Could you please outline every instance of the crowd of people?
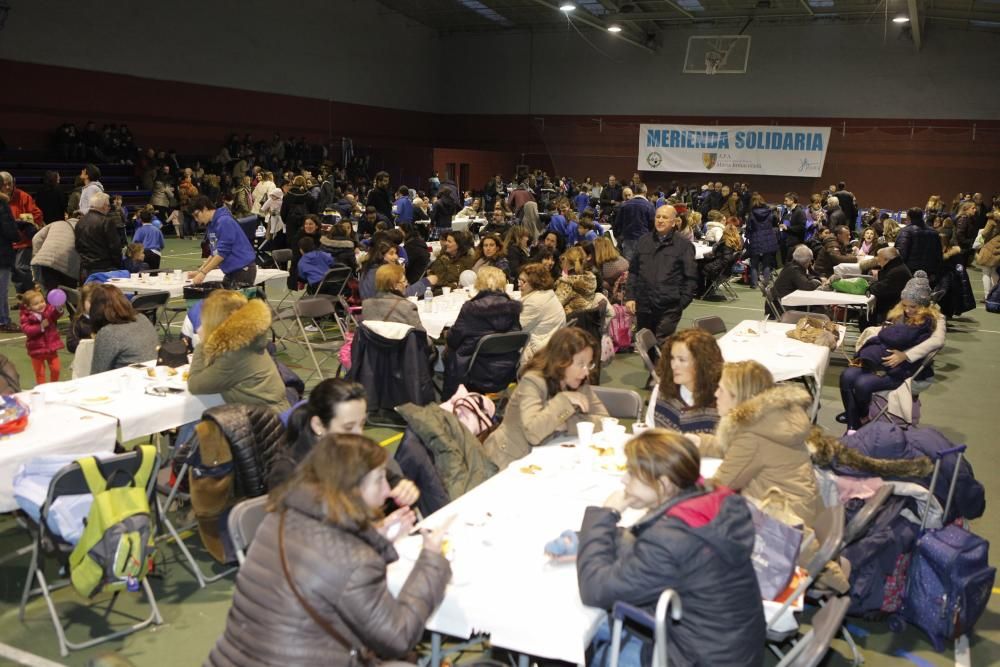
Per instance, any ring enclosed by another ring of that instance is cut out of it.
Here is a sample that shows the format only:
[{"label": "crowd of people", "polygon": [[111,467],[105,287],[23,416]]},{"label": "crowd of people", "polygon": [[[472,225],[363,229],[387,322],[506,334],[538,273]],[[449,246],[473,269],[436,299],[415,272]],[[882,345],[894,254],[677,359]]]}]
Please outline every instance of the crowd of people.
[{"label": "crowd of people", "polygon": [[[990,210],[981,195],[959,196],[950,208],[937,196],[899,216],[862,209],[843,182],[803,203],[790,191],[776,207],[744,183],[650,188],[636,172],[630,182],[553,179],[540,170],[506,181],[498,174],[480,193],[466,193],[435,175],[419,191],[376,172],[370,184],[358,159],[330,166],[324,149],[275,135],[270,143],[232,136],[207,165],[182,166],[174,155],[137,154],[135,164],[153,195],[133,216],[103,188],[96,163],[81,168],[78,187],[61,205],[57,178],[36,201],[0,171],[0,290],[14,276],[21,305],[19,328],[2,301],[0,330],[24,332],[38,382],[60,380],[58,308],[46,302],[46,291],[81,285],[80,304],[66,335],[69,351],[92,337],[94,374],[157,358],[157,330],[103,274],[119,269],[156,270],[166,242],[163,231],[205,239],[204,258],[188,275],[196,285],[219,268],[225,281],[197,306],[188,388],[194,394],[220,394],[226,403],[260,405],[285,414],[289,424],[270,474],[270,511],[239,574],[225,633],[207,660],[214,666],[343,659],[357,650],[395,659],[413,649],[451,574],[439,530],[427,532],[413,573],[397,596],[388,594],[385,567],[396,557],[391,542],[410,533],[421,488],[363,432],[367,410],[365,388],[343,379],[324,380],[305,398],[290,395],[270,342],[272,311],[264,301],[244,297],[239,288],[254,284],[261,250],[292,249],[289,288],[318,290],[332,267],[347,266],[355,279],[348,293],[363,322],[396,322],[427,335],[415,300],[465,288],[469,294],[453,324],[428,343],[427,370],[441,369],[443,400],[465,383],[488,383],[488,375],[517,375],[502,419],[482,440],[485,472],[492,475],[545,444],[609,415],[590,383],[612,326],[652,331],[660,354],[644,432],[627,442],[624,485],[601,506],[588,508],[578,534],[577,569],[583,603],[606,609],[621,600],[651,610],[661,590],[674,587],[684,601],[684,621],[671,635],[671,659],[733,665],[759,665],[764,647],[764,619],[751,560],[755,534],[746,502],[779,493],[794,520],[809,531],[822,506],[806,441],[812,426],[807,391],[775,382],[770,372],[758,362],[725,363],[715,337],[700,329],[678,329],[686,308],[725,276],[741,273],[775,302],[794,291],[824,289],[836,281],[838,264],[858,264],[858,274],[868,275],[876,308],[859,326],[876,326],[839,380],[848,434],[867,423],[873,394],[933,374],[923,361],[944,345],[947,319],[969,309],[968,265],[979,264],[987,294],[996,285],[1000,251],[997,199]],[[68,126],[59,131],[66,159],[107,160],[134,146],[125,126],[75,135]],[[484,335],[514,331],[527,334],[523,349],[493,358],[489,369],[471,366],[471,355]],[[649,664],[649,642],[629,633],[619,665]],[[830,562],[825,583],[841,593],[847,590],[847,563]],[[623,543],[616,523],[628,507],[646,514]],[[565,324],[584,310],[604,313],[595,333]],[[593,645],[593,664],[604,664],[608,633],[603,627]],[[700,478],[700,458],[723,459],[711,479]],[[452,225],[456,216],[470,220],[467,232]],[[698,260],[695,243],[712,247]]]}]

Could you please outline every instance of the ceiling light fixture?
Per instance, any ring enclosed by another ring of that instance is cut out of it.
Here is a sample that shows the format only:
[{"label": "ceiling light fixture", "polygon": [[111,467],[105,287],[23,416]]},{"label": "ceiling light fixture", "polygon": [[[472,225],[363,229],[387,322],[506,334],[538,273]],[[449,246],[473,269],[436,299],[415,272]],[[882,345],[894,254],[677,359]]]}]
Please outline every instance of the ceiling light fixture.
[{"label": "ceiling light fixture", "polygon": [[905,16],[898,16],[894,18],[893,17],[893,22],[898,24],[902,24],[910,22],[910,18]]},{"label": "ceiling light fixture", "polygon": [[607,30],[612,33],[620,33],[622,30],[621,26],[620,26],[616,24],[611,24],[613,25],[608,26]]},{"label": "ceiling light fixture", "polygon": [[565,13],[573,11],[576,9],[576,5],[572,3],[562,3],[559,8],[561,11]]}]

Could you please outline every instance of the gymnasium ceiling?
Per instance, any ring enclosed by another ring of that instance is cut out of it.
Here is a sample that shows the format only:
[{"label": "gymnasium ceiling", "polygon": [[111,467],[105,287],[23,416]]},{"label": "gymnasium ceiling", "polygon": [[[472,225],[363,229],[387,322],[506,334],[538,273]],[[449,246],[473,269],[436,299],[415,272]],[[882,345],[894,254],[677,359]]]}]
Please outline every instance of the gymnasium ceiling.
[{"label": "gymnasium ceiling", "polygon": [[638,46],[655,47],[658,35],[672,27],[693,27],[712,32],[737,33],[753,24],[777,24],[793,26],[820,22],[891,24],[895,17],[910,17],[913,22],[894,27],[913,32],[917,46],[926,24],[940,23],[960,28],[1000,32],[1000,0],[641,0],[573,0],[574,10],[567,12],[559,11],[564,0],[378,0],[382,5],[411,19],[443,32],[467,32],[523,29],[546,30],[566,28],[568,16],[579,30],[604,30],[613,25],[622,27],[619,37]]}]

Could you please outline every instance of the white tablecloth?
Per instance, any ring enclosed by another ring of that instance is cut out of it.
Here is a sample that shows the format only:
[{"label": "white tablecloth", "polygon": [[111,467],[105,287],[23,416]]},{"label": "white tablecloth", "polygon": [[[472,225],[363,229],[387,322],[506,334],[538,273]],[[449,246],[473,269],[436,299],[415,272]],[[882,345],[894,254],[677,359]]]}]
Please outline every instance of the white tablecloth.
[{"label": "white tablecloth", "polygon": [[[193,395],[188,392],[180,374],[165,380],[149,378],[146,369],[128,367],[65,382],[45,384],[35,388],[46,394],[46,411],[53,404],[74,406],[117,419],[122,443],[199,420],[206,409],[223,404],[221,394]],[[147,386],[165,385],[185,388],[184,392],[159,396],[145,393]]]},{"label": "white tablecloth", "polygon": [[[193,284],[191,280],[186,278],[186,273],[183,273],[183,280],[177,280],[175,274],[159,274],[152,276],[148,276],[143,280],[139,281],[138,274],[134,274],[127,279],[113,279],[108,281],[124,292],[146,293],[158,291],[168,291],[173,299],[183,296],[183,288]],[[271,280],[288,278],[289,273],[283,270],[258,268],[256,276],[255,284],[260,285]],[[207,274],[205,281],[223,281],[224,275],[221,270],[215,269]]]},{"label": "white tablecloth", "polygon": [[781,305],[785,307],[799,307],[839,305],[858,308],[862,307],[870,309],[874,306],[874,297],[869,295],[856,295],[833,291],[817,290],[810,291],[802,290],[797,290],[781,298]]},{"label": "white tablecloth", "polygon": [[474,222],[484,226],[487,222],[486,218],[463,218],[455,217],[452,221],[452,229],[456,231],[467,231],[470,224]]},{"label": "white tablecloth", "polygon": [[[606,612],[581,604],[575,564],[552,564],[542,551],[545,544],[567,529],[579,529],[587,505],[601,505],[608,495],[621,486],[621,476],[603,468],[614,468],[613,457],[598,457],[593,449],[568,448],[553,444],[538,449],[426,519],[426,526],[435,526],[453,515],[457,517],[448,530],[448,542],[453,551],[453,577],[443,601],[425,625],[430,630],[465,639],[478,631],[490,634],[492,645],[535,656],[584,664],[584,652]],[[388,584],[392,593],[398,593],[419,554],[422,538],[416,535],[397,542],[400,560],[388,567]],[[711,476],[719,460],[703,460],[702,473]],[[635,522],[642,513],[627,511],[623,523]],[[523,467],[533,464],[542,468],[530,475],[521,471]]]},{"label": "white tablecloth", "polygon": [[[827,347],[803,342],[787,337],[786,333],[796,326],[768,321],[765,328],[759,320],[744,320],[717,341],[726,362],[755,360],[769,369],[777,382],[805,376],[811,376],[821,385],[830,357],[830,351]],[[843,329],[841,329],[841,342],[843,339]]]},{"label": "white tablecloth", "polygon": [[[0,513],[9,512],[17,509],[12,486],[13,477],[19,466],[39,456],[62,454],[85,454],[97,451],[113,451],[116,439],[117,422],[114,418],[86,411],[67,405],[48,404],[29,416],[27,428],[20,433],[0,438]],[[18,396],[27,403],[30,392],[24,392]]]}]

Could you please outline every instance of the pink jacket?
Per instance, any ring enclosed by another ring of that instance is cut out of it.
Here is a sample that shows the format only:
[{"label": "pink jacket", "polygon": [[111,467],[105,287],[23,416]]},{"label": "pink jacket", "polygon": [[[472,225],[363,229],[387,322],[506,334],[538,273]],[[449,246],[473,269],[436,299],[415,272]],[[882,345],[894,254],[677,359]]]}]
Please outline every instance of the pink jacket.
[{"label": "pink jacket", "polygon": [[[21,328],[27,339],[26,344],[28,355],[33,358],[49,358],[56,355],[64,346],[59,334],[56,324],[62,312],[51,305],[46,305],[45,311],[39,314],[25,307],[21,307],[20,314]],[[41,324],[43,319],[47,319],[50,324],[43,330]]]}]

